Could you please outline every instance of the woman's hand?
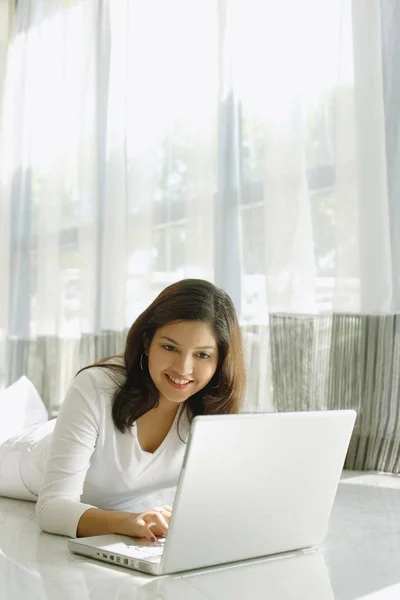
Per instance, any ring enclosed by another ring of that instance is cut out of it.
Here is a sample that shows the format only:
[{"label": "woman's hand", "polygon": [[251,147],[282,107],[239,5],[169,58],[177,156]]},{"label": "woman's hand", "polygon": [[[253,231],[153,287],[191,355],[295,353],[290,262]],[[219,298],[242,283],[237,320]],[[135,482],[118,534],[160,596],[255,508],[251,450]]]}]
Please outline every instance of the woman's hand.
[{"label": "woman's hand", "polygon": [[119,513],[119,517],[115,524],[115,533],[136,537],[146,538],[152,541],[156,541],[156,536],[165,536],[168,530],[170,520],[172,512],[172,508],[167,505],[159,507],[154,507],[141,513]]}]

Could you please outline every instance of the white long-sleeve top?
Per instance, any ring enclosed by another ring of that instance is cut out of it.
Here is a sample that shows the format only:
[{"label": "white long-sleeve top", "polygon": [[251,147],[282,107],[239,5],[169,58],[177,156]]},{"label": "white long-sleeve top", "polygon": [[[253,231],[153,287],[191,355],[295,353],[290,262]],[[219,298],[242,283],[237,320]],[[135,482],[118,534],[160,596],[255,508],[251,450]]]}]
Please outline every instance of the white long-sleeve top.
[{"label": "white long-sleeve top", "polygon": [[180,412],[179,433],[183,440],[187,440],[190,425],[185,410],[180,409],[168,434],[158,449],[153,453],[143,452],[138,441],[136,423],[123,434],[114,425],[111,414],[112,401],[117,385],[105,369],[94,367],[80,373],[74,380],[62,404],[51,439],[47,463],[36,507],[37,520],[41,529],[48,532],[75,537],[79,520],[86,510],[94,507],[103,509],[138,512],[147,509],[156,504],[172,502],[187,446],[179,437],[177,425]]}]

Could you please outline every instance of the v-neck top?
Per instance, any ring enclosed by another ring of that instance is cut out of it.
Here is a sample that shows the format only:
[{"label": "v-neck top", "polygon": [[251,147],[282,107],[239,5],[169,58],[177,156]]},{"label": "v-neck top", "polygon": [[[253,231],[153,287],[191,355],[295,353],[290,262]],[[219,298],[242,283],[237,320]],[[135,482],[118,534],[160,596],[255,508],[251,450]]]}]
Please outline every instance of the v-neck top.
[{"label": "v-neck top", "polygon": [[175,416],[172,424],[165,438],[154,452],[150,452],[145,450],[141,447],[138,435],[138,430],[136,421],[133,425],[131,429],[131,434],[134,438],[136,442],[139,452],[143,453],[143,455],[147,455],[153,458],[158,452],[162,452],[163,446],[168,443],[169,437],[173,435],[177,427],[178,418],[179,418],[180,411],[179,408]]},{"label": "v-neck top", "polygon": [[[80,516],[89,508],[97,508],[133,512],[140,512],[158,504],[172,503],[184,457],[190,425],[184,406],[180,407],[168,434],[154,453],[143,451],[139,443],[136,424],[123,434],[113,424],[111,412],[112,399],[117,388],[116,384],[105,369],[94,367],[80,373],[73,382],[61,407],[49,445],[47,462],[36,508],[37,519],[41,529],[48,532],[75,537]],[[121,380],[122,376],[113,370],[113,376]]]}]

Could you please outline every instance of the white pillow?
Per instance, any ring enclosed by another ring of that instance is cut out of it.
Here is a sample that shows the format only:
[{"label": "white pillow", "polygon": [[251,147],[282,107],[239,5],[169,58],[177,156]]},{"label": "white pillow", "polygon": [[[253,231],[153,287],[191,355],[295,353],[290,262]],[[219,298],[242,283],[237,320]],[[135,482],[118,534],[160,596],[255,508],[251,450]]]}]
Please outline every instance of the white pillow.
[{"label": "white pillow", "polygon": [[31,382],[26,376],[23,376],[0,393],[0,443],[9,438],[17,434],[26,428],[36,424],[44,422],[48,420],[48,413],[37,391]]}]

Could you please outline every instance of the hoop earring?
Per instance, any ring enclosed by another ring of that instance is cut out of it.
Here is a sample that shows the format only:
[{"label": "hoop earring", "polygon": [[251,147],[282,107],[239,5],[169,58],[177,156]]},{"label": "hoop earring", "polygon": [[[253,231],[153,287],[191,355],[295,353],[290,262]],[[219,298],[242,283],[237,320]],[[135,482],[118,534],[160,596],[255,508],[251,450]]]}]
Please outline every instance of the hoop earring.
[{"label": "hoop earring", "polygon": [[140,368],[143,372],[144,369],[143,368],[143,354],[142,352],[140,359]]},{"label": "hoop earring", "polygon": [[222,379],[221,375],[221,371],[219,374],[219,381],[217,385],[215,386],[211,386],[212,389],[217,389],[221,384]]}]

